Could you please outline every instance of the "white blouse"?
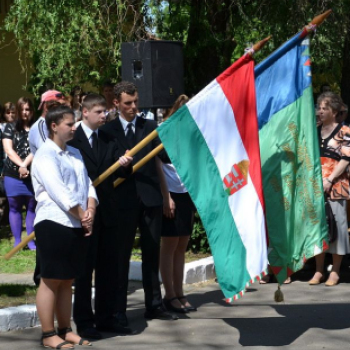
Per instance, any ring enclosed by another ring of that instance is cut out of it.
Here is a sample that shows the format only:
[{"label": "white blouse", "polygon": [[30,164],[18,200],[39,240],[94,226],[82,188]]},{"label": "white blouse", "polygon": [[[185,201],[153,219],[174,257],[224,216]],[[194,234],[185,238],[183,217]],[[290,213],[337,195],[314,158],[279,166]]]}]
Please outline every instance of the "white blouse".
[{"label": "white blouse", "polygon": [[79,204],[85,212],[87,208],[88,197],[97,198],[96,192],[88,175],[79,150],[67,145],[65,152],[56,144],[51,139],[47,139],[35,154],[31,168],[31,174],[35,195],[37,201],[36,214],[34,225],[44,220],[50,220],[68,227],[81,227],[80,221],[70,214],[69,210]]},{"label": "white blouse", "polygon": [[167,184],[168,190],[169,192],[180,193],[186,193],[188,192],[186,188],[182,182],[175,168],[172,163],[166,164],[162,163],[163,170]]}]

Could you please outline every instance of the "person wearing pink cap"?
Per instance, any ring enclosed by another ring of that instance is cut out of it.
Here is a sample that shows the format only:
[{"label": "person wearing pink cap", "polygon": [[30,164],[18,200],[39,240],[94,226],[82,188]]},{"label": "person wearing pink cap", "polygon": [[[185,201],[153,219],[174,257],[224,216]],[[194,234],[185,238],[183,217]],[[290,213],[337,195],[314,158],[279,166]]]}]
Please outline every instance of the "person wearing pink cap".
[{"label": "person wearing pink cap", "polygon": [[34,155],[39,148],[45,141],[48,137],[48,130],[45,121],[45,117],[47,113],[49,104],[48,102],[55,101],[61,104],[65,104],[65,99],[63,94],[59,91],[55,90],[49,90],[42,94],[41,98],[41,102],[39,106],[39,110],[43,109],[42,110],[42,114],[40,118],[34,123],[30,130],[29,135],[29,144],[31,152]]},{"label": "person wearing pink cap", "polygon": [[[54,107],[66,102],[63,94],[56,90],[49,90],[42,94],[41,98],[41,102],[39,106],[39,110],[42,109],[42,114],[40,118],[34,123],[30,129],[28,138],[30,150],[34,157],[37,150],[45,143],[46,139],[48,139],[49,133],[45,120],[46,115],[50,107]],[[40,271],[39,267],[40,265],[37,257],[36,265],[35,270],[33,275],[33,279],[36,285],[39,285],[40,281]]]}]

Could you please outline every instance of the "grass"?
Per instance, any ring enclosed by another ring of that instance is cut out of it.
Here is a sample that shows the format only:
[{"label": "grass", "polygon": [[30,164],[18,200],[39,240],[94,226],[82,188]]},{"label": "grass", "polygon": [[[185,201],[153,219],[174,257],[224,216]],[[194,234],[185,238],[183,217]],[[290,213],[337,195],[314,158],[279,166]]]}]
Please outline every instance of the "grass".
[{"label": "grass", "polygon": [[21,305],[28,304],[35,304],[36,286],[30,286],[19,284],[0,284],[0,309],[8,307]]},{"label": "grass", "polygon": [[[13,248],[14,240],[11,233],[9,226],[1,226],[0,243],[0,273],[8,273],[15,274],[26,273],[30,273],[34,271],[35,265],[36,256],[35,251],[31,251],[27,249],[22,250],[14,255],[10,260],[6,260],[2,257],[7,253]],[[23,238],[26,234],[24,231],[22,235]]]}]

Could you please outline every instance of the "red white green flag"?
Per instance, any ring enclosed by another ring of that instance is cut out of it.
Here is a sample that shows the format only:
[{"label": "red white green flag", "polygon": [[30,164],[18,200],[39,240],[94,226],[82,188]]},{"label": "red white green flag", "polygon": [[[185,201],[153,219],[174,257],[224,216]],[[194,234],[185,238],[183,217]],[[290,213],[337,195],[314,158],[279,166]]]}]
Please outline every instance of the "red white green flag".
[{"label": "red white green flag", "polygon": [[208,236],[209,243],[213,254],[218,281],[227,301],[231,301],[242,296],[247,286],[261,277],[267,267],[267,249],[259,147],[256,101],[254,79],[254,61],[250,55],[246,54],[237,61],[200,92],[157,129],[161,140],[197,208]]}]

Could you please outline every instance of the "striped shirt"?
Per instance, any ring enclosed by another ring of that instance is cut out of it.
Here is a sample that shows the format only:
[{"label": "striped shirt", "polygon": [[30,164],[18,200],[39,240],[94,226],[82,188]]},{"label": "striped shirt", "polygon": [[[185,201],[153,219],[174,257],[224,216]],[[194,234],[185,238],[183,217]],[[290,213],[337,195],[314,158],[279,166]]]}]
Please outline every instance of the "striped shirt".
[{"label": "striped shirt", "polygon": [[41,116],[32,126],[30,129],[29,134],[29,141],[30,151],[34,156],[36,152],[40,147],[45,142],[48,137],[49,133],[46,125],[45,118]]}]

